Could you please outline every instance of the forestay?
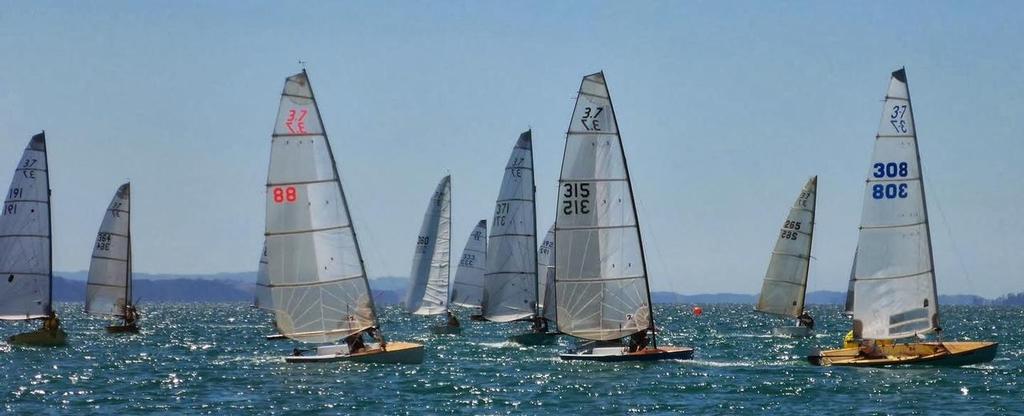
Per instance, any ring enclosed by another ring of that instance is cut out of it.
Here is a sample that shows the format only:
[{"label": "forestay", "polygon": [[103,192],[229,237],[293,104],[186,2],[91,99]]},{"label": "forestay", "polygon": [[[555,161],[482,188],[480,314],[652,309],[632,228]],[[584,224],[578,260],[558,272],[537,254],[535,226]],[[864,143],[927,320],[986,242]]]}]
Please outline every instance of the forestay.
[{"label": "forestay", "polygon": [[104,214],[95,242],[90,265],[86,290],[85,311],[91,314],[121,316],[125,316],[125,307],[131,303],[130,287],[131,283],[130,250],[131,241],[130,232],[130,183],[125,183],[118,188]]},{"label": "forestay", "polygon": [[780,230],[778,238],[771,255],[770,260],[756,309],[762,312],[788,316],[795,318],[803,312],[813,234],[816,197],[817,176],[807,181],[791,208]]},{"label": "forestay", "polygon": [[307,75],[303,72],[287,78],[281,99],[273,136],[266,194],[266,242],[268,257],[268,278],[278,331],[290,338],[308,342],[330,342],[374,326],[376,319],[364,267],[330,146]]},{"label": "forestay", "polygon": [[853,308],[854,330],[855,337],[870,339],[888,339],[905,337],[930,331],[938,327],[938,317],[930,236],[915,127],[905,71],[901,69],[892,74],[866,183],[855,268],[854,292],[856,301]]},{"label": "forestay", "polygon": [[557,319],[559,331],[581,338],[596,340],[612,340],[653,328],[646,272],[640,234],[629,176],[613,109],[603,73],[585,76],[582,82],[567,135],[560,177],[555,231]]},{"label": "forestay", "polygon": [[52,277],[51,260],[50,200],[45,134],[41,133],[32,137],[17,165],[0,217],[0,278],[0,319],[9,320],[33,319],[48,316],[51,311],[51,283]]},{"label": "forestay", "polygon": [[538,249],[538,276],[542,281],[538,288],[540,292],[537,298],[541,300],[542,317],[551,322],[555,322],[557,304],[555,301],[555,252],[554,248],[555,234],[554,224],[553,223],[546,234],[544,239]]},{"label": "forestay", "polygon": [[497,200],[489,238],[482,310],[484,317],[489,321],[506,322],[533,316],[537,313],[538,293],[535,210],[534,198],[535,194],[532,151],[532,136],[529,130],[520,135],[513,149],[505,169],[503,180]]},{"label": "forestay", "polygon": [[483,294],[484,275],[486,271],[487,231],[487,220],[480,220],[468,238],[457,268],[452,285],[451,296],[451,303],[457,305],[465,307],[480,307],[482,302]]},{"label": "forestay", "polygon": [[441,180],[430,199],[415,246],[410,277],[410,287],[405,304],[408,312],[419,315],[434,315],[444,313],[447,309],[450,266],[451,179],[449,174]]}]

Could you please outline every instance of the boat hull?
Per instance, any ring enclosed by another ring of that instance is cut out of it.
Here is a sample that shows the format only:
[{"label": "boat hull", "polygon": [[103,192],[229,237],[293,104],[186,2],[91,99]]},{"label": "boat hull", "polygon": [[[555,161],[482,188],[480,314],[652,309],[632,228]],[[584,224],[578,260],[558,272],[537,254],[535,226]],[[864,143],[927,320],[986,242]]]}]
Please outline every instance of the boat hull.
[{"label": "boat hull", "polygon": [[559,333],[553,332],[549,332],[545,333],[528,333],[516,335],[508,337],[508,341],[524,345],[532,346],[541,345],[553,345],[557,343]]},{"label": "boat hull", "polygon": [[139,327],[133,323],[134,324],[122,325],[110,325],[105,328],[106,332],[111,333],[139,333]]},{"label": "boat hull", "polygon": [[808,357],[808,361],[812,364],[823,366],[840,366],[875,367],[897,365],[962,366],[988,362],[994,359],[998,349],[998,342],[935,342],[913,343],[898,343],[890,345],[879,345],[877,353],[873,355],[864,354],[859,347],[821,351]]},{"label": "boat hull", "polygon": [[265,336],[266,341],[267,340],[284,340],[288,338],[282,334],[272,334],[274,335],[269,335]]},{"label": "boat hull", "polygon": [[813,336],[813,332],[810,328],[802,326],[785,326],[783,327],[777,327],[772,330],[772,335],[776,336],[785,337],[808,337]]},{"label": "boat hull", "polygon": [[430,328],[431,333],[438,335],[456,335],[462,333],[462,327],[452,327],[445,325],[438,325],[432,326]]},{"label": "boat hull", "polygon": [[8,338],[8,342],[15,345],[36,346],[61,346],[66,345],[66,334],[62,329],[53,330],[39,329],[34,331],[18,334]]},{"label": "boat hull", "polygon": [[631,353],[627,352],[621,347],[602,347],[560,354],[561,360],[572,361],[576,360],[585,361],[618,362],[635,361],[680,360],[691,359],[693,355],[694,349],[689,347],[683,347],[664,346],[656,348],[648,348],[641,351]]},{"label": "boat hull", "polygon": [[481,314],[472,314],[474,315],[470,315],[470,320],[475,321],[486,321],[486,318]]},{"label": "boat hull", "polygon": [[[284,357],[287,363],[313,363],[336,362],[350,362],[396,364],[422,364],[424,356],[424,346],[420,344],[398,341],[387,344],[387,349],[371,348],[362,352],[350,354],[344,352],[334,353],[318,353],[317,355]],[[342,346],[331,346],[327,348],[339,347],[344,350],[348,350]],[[323,351],[326,347],[320,347],[317,351]]]}]

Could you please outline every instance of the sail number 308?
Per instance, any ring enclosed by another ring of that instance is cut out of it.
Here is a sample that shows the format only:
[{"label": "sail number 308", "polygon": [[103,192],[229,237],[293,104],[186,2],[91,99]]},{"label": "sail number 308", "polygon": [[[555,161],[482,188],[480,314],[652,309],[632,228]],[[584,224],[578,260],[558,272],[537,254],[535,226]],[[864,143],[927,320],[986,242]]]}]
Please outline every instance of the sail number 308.
[{"label": "sail number 308", "polygon": [[[894,162],[882,163],[880,162],[873,165],[872,174],[873,178],[903,178],[909,175],[908,162]],[[874,184],[872,187],[872,199],[886,199],[907,198],[908,194],[907,190],[909,186],[905,183],[891,183],[887,184]]]}]

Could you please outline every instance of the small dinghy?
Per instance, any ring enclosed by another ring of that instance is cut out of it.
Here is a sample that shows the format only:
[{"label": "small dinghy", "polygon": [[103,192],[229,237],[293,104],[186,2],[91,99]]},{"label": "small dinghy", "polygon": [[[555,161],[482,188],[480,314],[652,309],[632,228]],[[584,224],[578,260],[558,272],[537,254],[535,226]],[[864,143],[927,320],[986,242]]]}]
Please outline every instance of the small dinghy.
[{"label": "small dinghy", "polygon": [[122,323],[108,326],[104,329],[109,333],[139,333],[138,319],[139,314],[132,299],[133,274],[131,224],[131,183],[125,183],[118,188],[104,214],[93,249],[86,288],[85,310],[88,314],[120,318]]},{"label": "small dinghy", "polygon": [[0,291],[0,320],[11,321],[43,320],[43,328],[9,337],[8,341],[13,344],[33,346],[60,346],[66,344],[66,334],[60,327],[60,322],[53,309],[53,298],[51,197],[45,131],[31,137],[15,170],[0,216]]},{"label": "small dinghy", "polygon": [[347,361],[365,363],[402,364],[419,364],[423,362],[424,356],[424,346],[419,344],[404,342],[391,342],[382,349],[379,344],[368,344],[367,348],[357,353],[349,353],[347,346],[343,345],[331,345],[317,347],[314,354],[308,355],[298,355],[286,357],[285,361],[289,363],[315,363]]},{"label": "small dinghy", "polygon": [[[266,274],[256,298],[266,296],[275,315],[275,326],[279,333],[293,340],[322,345],[311,351],[295,350],[298,354],[285,358],[288,363],[347,361],[394,363],[420,363],[423,359],[423,345],[403,342],[393,342],[382,348],[371,346],[349,354],[347,343],[371,332],[379,346],[384,343],[357,237],[334,157],[307,74],[304,70],[287,78],[281,97],[273,134],[269,169],[266,187],[266,206],[265,238]],[[330,345],[345,338],[346,344]]]},{"label": "small dinghy", "polygon": [[439,182],[428,204],[415,245],[410,275],[410,286],[405,303],[407,312],[414,315],[427,316],[446,315],[446,325],[429,327],[432,334],[460,334],[462,329],[458,320],[449,309],[451,212],[451,175],[446,175]]},{"label": "small dinghy", "polygon": [[874,150],[865,187],[859,235],[847,301],[847,309],[852,315],[853,329],[844,348],[816,352],[807,358],[813,365],[863,366],[867,367],[912,364],[960,366],[991,361],[996,355],[998,343],[982,341],[954,342],[897,342],[901,339],[923,338],[927,334],[940,333],[938,300],[929,222],[916,128],[905,69],[892,72],[884,103],[882,119],[874,143]]},{"label": "small dinghy", "polygon": [[[557,327],[560,332],[581,339],[600,342],[559,355],[564,360],[621,361],[638,361],[692,358],[693,348],[658,346],[644,251],[629,171],[612,104],[603,71],[583,77],[566,138],[560,176],[555,232],[555,271],[554,299],[557,304]],[[620,339],[630,338],[630,348],[622,348]]]},{"label": "small dinghy", "polygon": [[772,332],[773,336],[792,337],[808,337],[813,335],[813,320],[804,308],[813,237],[816,202],[817,175],[808,180],[790,209],[787,217],[779,232],[770,260],[755,310],[763,313],[798,319],[798,324],[794,326],[785,326],[774,328]]},{"label": "small dinghy", "polygon": [[[481,310],[483,295],[483,281],[486,270],[487,238],[487,219],[481,219],[475,226],[466,242],[453,279],[449,301],[450,304],[477,311]],[[481,313],[474,313],[469,316],[470,321],[487,321]]]}]

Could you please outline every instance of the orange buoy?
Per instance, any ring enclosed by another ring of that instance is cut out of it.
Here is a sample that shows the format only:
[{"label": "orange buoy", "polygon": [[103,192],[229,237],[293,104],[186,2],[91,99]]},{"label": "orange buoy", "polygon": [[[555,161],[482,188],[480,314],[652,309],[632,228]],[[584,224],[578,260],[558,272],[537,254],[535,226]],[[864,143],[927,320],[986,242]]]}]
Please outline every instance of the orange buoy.
[{"label": "orange buoy", "polygon": [[702,308],[699,306],[694,306],[693,308],[693,312],[694,316],[701,316],[703,312]]}]

